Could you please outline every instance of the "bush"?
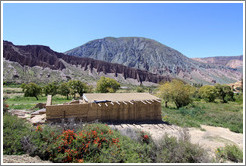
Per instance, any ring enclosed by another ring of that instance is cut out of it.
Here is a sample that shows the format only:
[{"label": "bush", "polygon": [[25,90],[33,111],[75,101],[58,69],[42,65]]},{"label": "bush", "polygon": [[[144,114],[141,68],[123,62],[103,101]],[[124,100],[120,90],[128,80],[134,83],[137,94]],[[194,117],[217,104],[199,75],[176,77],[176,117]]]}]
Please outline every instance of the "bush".
[{"label": "bush", "polygon": [[111,78],[103,77],[101,77],[99,81],[98,79],[96,91],[102,93],[114,93],[120,88],[120,84],[115,80]]},{"label": "bush", "polygon": [[226,160],[230,160],[234,162],[243,162],[243,153],[242,151],[238,146],[234,145],[227,145],[223,148],[217,148],[216,153],[216,157],[219,159]]},{"label": "bush", "polygon": [[[25,145],[26,149],[29,149],[28,153],[31,153],[32,156],[37,155],[44,159],[48,159],[54,162],[91,162],[95,163],[104,162],[115,162],[119,163],[124,162],[150,162],[155,160],[155,154],[153,148],[154,147],[150,137],[146,137],[146,133],[142,133],[143,135],[142,139],[140,139],[140,142],[133,140],[125,136],[122,136],[118,131],[114,131],[110,129],[107,125],[101,124],[91,124],[83,126],[83,130],[79,130],[76,132],[72,130],[65,130],[60,134],[55,133],[51,136],[48,134],[44,134],[45,129],[38,126],[35,132],[34,132],[36,136],[29,139]],[[31,144],[31,146],[26,146]]]},{"label": "bush", "polygon": [[19,118],[15,116],[10,115],[9,113],[5,113],[3,117],[3,154],[8,155],[17,155],[24,154],[25,152],[22,146],[21,141],[22,140],[24,136],[31,135],[30,125],[25,122],[24,120]]},{"label": "bush", "polygon": [[194,163],[209,162],[211,161],[208,156],[208,155],[204,149],[195,144],[192,144],[189,139],[190,139],[189,135],[185,132],[183,131],[180,138],[178,139],[175,137],[164,135],[164,136],[160,142],[157,149],[157,162],[166,163]]},{"label": "bush", "polygon": [[165,101],[165,105],[167,108],[167,103],[171,101],[175,103],[176,107],[179,108],[187,105],[191,103],[192,101],[192,95],[194,92],[195,91],[194,88],[187,84],[185,84],[181,81],[177,80],[173,80],[172,82],[167,82],[159,87],[159,89],[158,96],[164,100]]},{"label": "bush", "polygon": [[235,97],[235,102],[237,102],[239,104],[243,104],[243,93],[238,93],[240,94],[237,94],[233,97]]},{"label": "bush", "polygon": [[49,152],[47,150],[48,146],[49,146],[54,143],[56,139],[61,133],[59,129],[55,127],[47,126],[46,125],[44,126],[39,125],[35,128],[37,129],[31,128],[32,134],[28,135],[23,137],[21,141],[24,151],[28,153],[31,156],[38,156],[42,159],[44,160],[48,160],[50,156]]},{"label": "bush", "polygon": [[216,84],[215,86],[217,94],[217,95],[221,100],[222,103],[227,103],[229,101],[234,101],[234,97],[233,99],[234,93],[232,91],[230,86],[226,85],[224,85]]},{"label": "bush", "polygon": [[206,86],[202,86],[199,90],[199,93],[198,93],[201,97],[202,98],[206,101],[209,102],[214,102],[214,101],[216,97],[216,90],[214,86],[208,85],[204,85]]},{"label": "bush", "polygon": [[136,89],[137,92],[140,93],[144,92],[144,88],[142,86],[138,86]]},{"label": "bush", "polygon": [[50,160],[56,162],[92,162],[98,158],[102,149],[108,149],[109,147],[115,149],[116,153],[119,149],[118,142],[119,142],[118,138],[114,137],[113,134],[112,130],[108,129],[107,130],[101,129],[100,129],[96,126],[89,130],[83,130],[79,132],[77,134],[72,130],[63,131],[63,133],[59,136],[58,137],[54,144],[53,144],[47,148],[50,153]]},{"label": "bush", "polygon": [[5,102],[6,98],[4,98],[3,101],[3,113],[6,113],[8,110],[9,105],[5,103],[7,102],[6,101]]}]

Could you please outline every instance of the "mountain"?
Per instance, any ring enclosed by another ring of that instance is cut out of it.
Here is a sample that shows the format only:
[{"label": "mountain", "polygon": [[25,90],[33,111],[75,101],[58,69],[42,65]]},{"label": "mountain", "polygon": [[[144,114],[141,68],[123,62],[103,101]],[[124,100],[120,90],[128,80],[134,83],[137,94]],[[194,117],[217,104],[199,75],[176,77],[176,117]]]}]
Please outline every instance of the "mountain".
[{"label": "mountain", "polygon": [[220,66],[226,66],[232,68],[239,68],[243,66],[243,55],[239,55],[241,56],[220,56],[214,57],[198,58],[193,58],[194,60],[205,63],[212,64]]},{"label": "mountain", "polygon": [[202,63],[192,59],[188,58],[178,51],[160,43],[156,41],[150,39],[139,37],[122,37],[118,38],[108,37],[107,38],[99,39],[91,41],[85,44],[65,52],[65,54],[78,57],[87,57],[108,62],[122,64],[126,66],[151,72],[155,74],[167,76],[182,79],[188,82],[201,83],[207,84],[220,83],[230,83],[238,81],[242,76],[242,72],[239,70],[230,68],[226,66],[218,66],[213,64],[207,63]]},{"label": "mountain", "polygon": [[4,60],[3,65],[3,75],[4,81],[11,82],[41,82],[46,83],[52,81],[66,81],[70,79],[79,79],[88,82],[94,82],[102,76],[106,76],[114,78],[119,81],[125,83],[137,84],[142,83],[157,83],[163,81],[169,81],[172,79],[168,76],[160,76],[143,70],[127,67],[123,65],[106,62],[89,58],[74,57],[53,51],[49,47],[40,45],[35,45],[19,46],[7,41],[3,41],[3,56]]}]

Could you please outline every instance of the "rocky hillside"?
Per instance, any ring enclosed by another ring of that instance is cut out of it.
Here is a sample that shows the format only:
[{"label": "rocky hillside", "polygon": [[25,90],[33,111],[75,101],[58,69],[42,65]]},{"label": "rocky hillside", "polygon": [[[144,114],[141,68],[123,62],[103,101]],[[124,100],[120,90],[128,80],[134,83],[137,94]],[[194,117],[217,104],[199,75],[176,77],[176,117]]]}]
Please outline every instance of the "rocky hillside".
[{"label": "rocky hillside", "polygon": [[4,41],[3,44],[4,70],[3,75],[4,81],[25,82],[31,81],[38,82],[45,82],[61,80],[77,79],[81,79],[85,81],[95,81],[103,75],[111,77],[123,82],[128,83],[137,83],[148,82],[157,83],[161,81],[169,81],[172,79],[168,76],[160,76],[146,71],[128,67],[120,64],[115,64],[98,60],[87,58],[75,57],[56,52],[52,50],[46,46],[37,45],[17,46],[10,42]]},{"label": "rocky hillside", "polygon": [[214,64],[220,66],[227,66],[231,68],[239,68],[243,66],[243,55],[239,56],[219,56],[215,57],[199,58],[193,58],[194,60],[205,63],[210,64]]},{"label": "rocky hillside", "polygon": [[116,38],[109,37],[105,38],[91,41],[83,45],[70,50],[64,53],[66,54],[78,57],[87,57],[108,62],[122,64],[126,66],[138,69],[145,70],[160,75],[171,75],[169,76],[182,79],[188,82],[192,82],[208,84],[219,83],[229,83],[234,82],[240,79],[242,72],[226,67],[222,66],[218,66],[211,64],[202,63],[189,58],[185,56],[181,53],[175,50],[156,41],[149,39],[137,37],[126,37]]}]

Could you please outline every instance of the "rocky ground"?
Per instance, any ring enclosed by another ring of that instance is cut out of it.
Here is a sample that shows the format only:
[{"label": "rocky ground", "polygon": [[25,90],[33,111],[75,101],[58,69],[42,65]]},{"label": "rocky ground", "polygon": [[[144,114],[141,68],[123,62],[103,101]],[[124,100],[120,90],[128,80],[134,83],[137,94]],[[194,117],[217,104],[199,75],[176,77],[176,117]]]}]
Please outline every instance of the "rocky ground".
[{"label": "rocky ground", "polygon": [[3,163],[52,163],[49,161],[45,161],[40,159],[38,156],[32,157],[26,154],[22,155],[3,155]]}]

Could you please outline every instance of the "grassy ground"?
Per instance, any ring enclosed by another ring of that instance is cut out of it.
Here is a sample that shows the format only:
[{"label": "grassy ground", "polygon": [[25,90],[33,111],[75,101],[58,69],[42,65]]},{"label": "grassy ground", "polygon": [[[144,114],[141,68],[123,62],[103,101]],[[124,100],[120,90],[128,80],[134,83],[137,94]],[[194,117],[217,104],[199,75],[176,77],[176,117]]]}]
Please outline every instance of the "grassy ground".
[{"label": "grassy ground", "polygon": [[[176,109],[172,103],[169,103],[169,108],[165,108],[164,105],[162,111],[163,115],[163,120],[171,124],[175,124],[179,126],[186,127],[200,127],[201,124],[208,125],[223,127],[228,128],[232,131],[240,133],[244,132],[243,131],[243,107],[242,100],[240,96],[235,96],[236,102],[223,103],[223,104],[218,101],[214,103],[207,103],[203,101],[194,101],[192,105],[178,109]],[[10,109],[33,109],[37,103],[46,103],[47,97],[41,95],[37,101],[34,97],[24,97],[21,88],[15,87],[4,87],[4,96],[10,97],[6,101]],[[71,101],[72,97],[68,100],[63,96],[57,95],[52,98],[52,104],[61,104],[66,102]],[[134,88],[129,91],[131,92],[137,92]],[[127,91],[129,90],[119,90],[118,93]],[[147,88],[143,88],[145,92]]]},{"label": "grassy ground", "polygon": [[235,132],[239,133],[243,133],[243,105],[236,102],[223,103],[223,104],[218,102],[214,103],[208,103],[201,101],[196,101],[191,105],[179,109],[173,108],[167,108],[163,107],[162,111],[163,115],[163,120],[171,124],[175,124],[179,126],[188,127],[200,127],[201,124],[221,127],[228,128],[232,131]]},{"label": "grassy ground", "polygon": [[[14,96],[14,97],[7,99],[6,102],[8,103],[9,107],[9,109],[32,109],[38,103],[46,103],[47,99],[47,97],[45,96],[39,97],[39,101],[38,99],[37,101],[35,97],[28,97],[18,96]],[[71,97],[68,101],[64,96],[57,95],[57,96],[52,97],[52,104],[61,104],[72,100]]]},{"label": "grassy ground", "polygon": [[[47,99],[47,97],[45,96],[39,96],[39,100],[35,100],[37,99],[34,97],[24,97],[24,93],[23,93],[21,88],[13,87],[11,87],[7,86],[9,87],[4,87],[3,91],[4,97],[8,97],[6,101],[9,106],[9,109],[33,109],[37,103],[46,103]],[[52,98],[52,104],[61,104],[72,100],[72,98],[71,97],[68,101],[65,96],[57,95],[53,97]]]}]

